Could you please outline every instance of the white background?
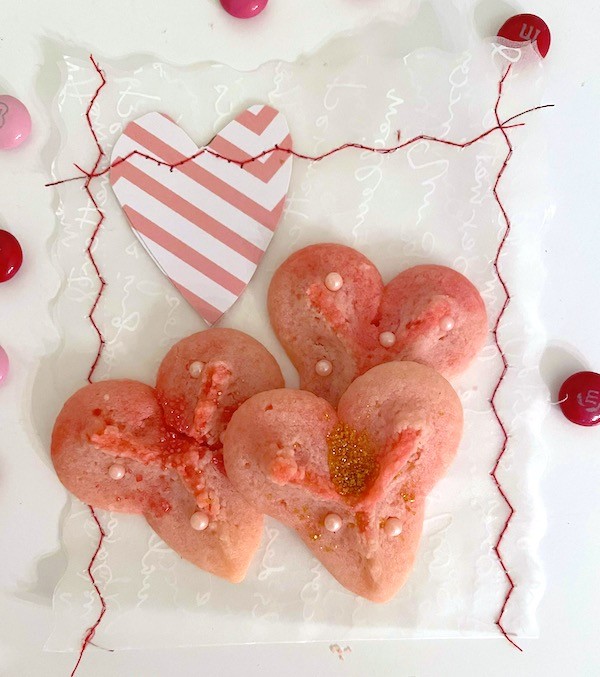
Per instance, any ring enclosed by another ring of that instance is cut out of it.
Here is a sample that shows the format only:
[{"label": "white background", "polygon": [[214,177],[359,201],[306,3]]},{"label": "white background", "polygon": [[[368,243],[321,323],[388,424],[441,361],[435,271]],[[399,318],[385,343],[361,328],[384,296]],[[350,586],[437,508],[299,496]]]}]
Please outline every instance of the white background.
[{"label": "white background", "polygon": [[[48,132],[48,117],[36,94],[57,84],[40,81],[39,74],[53,41],[83,46],[98,55],[112,58],[140,52],[181,64],[214,59],[247,69],[271,58],[293,59],[316,48],[335,33],[362,26],[369,18],[396,12],[409,5],[409,0],[272,0],[262,17],[243,23],[227,16],[215,0],[0,0],[0,90],[25,100],[33,114],[35,131],[26,149],[0,154],[0,227],[9,228],[20,239],[27,259],[22,271],[11,283],[0,286],[0,342],[11,356],[11,378],[0,390],[0,676],[69,675],[75,656],[41,651],[51,625],[50,599],[61,559],[49,556],[59,549],[58,526],[65,495],[27,433],[28,402],[38,360],[56,339],[46,310],[49,299],[58,291],[39,281],[52,278],[45,242],[54,224],[47,219],[51,195],[42,186],[48,172],[40,157]],[[539,611],[541,639],[521,641],[526,652],[519,654],[504,639],[354,643],[342,663],[323,645],[287,645],[112,653],[92,648],[85,655],[79,675],[153,676],[158,675],[321,675],[425,677],[600,675],[600,646],[597,635],[600,588],[598,584],[600,516],[600,429],[582,429],[567,423],[555,407],[546,421],[545,441],[550,450],[543,488],[549,526],[541,548],[547,576],[547,590]],[[600,224],[599,220],[600,82],[600,6],[593,0],[566,3],[562,0],[533,0],[523,9],[495,0],[437,0],[424,11],[411,38],[414,47],[434,41],[456,49],[473,29],[483,36],[494,34],[499,25],[518,10],[541,14],[552,29],[553,44],[548,58],[546,100],[558,105],[546,114],[551,176],[556,214],[543,242],[548,275],[542,310],[550,344],[540,367],[554,394],[562,378],[583,367],[600,371]]]}]

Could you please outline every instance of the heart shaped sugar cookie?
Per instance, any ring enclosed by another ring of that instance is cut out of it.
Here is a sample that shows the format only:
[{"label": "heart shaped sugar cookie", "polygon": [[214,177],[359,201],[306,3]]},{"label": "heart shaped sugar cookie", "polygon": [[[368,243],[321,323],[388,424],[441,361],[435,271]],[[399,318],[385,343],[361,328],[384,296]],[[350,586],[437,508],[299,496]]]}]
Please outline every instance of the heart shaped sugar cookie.
[{"label": "heart shaped sugar cookie", "polygon": [[[211,325],[238,299],[251,279],[271,240],[281,217],[291,175],[292,156],[281,149],[262,155],[272,148],[291,149],[291,139],[285,117],[270,106],[256,105],[247,109],[222,129],[202,153],[186,133],[170,118],[157,112],[147,114],[128,124],[114,147],[111,160],[110,182],[135,234],[158,266],[195,310]],[[155,158],[176,167],[161,166],[149,158]]]},{"label": "heart shaped sugar cookie", "polygon": [[422,527],[425,499],[454,457],[461,438],[463,417],[460,400],[448,382],[432,368],[413,362],[392,362],[372,368],[353,382],[340,399],[337,411],[326,401],[309,392],[283,389],[260,393],[250,398],[235,412],[225,432],[223,450],[226,472],[232,483],[254,508],[295,529],[310,550],[345,588],[374,602],[385,602],[395,595],[407,578],[414,561]]},{"label": "heart shaped sugar cookie", "polygon": [[128,380],[98,382],[82,388],[66,402],[55,423],[52,439],[52,460],[59,479],[79,499],[98,508],[142,515],[165,542],[183,557],[203,569],[234,582],[243,578],[262,536],[262,515],[251,507],[233,487],[224,471],[220,438],[233,412],[243,400],[265,388],[277,388],[283,385],[282,375],[273,357],[256,340],[236,330],[213,329],[190,336],[174,346],[161,364],[156,391],[148,385]]},{"label": "heart shaped sugar cookie", "polygon": [[293,254],[277,270],[270,285],[268,303],[270,317],[274,330],[300,375],[301,388],[311,391],[335,405],[345,390],[356,377],[376,365],[392,360],[411,360],[431,366],[447,377],[456,374],[467,366],[483,345],[487,332],[487,319],[484,303],[476,288],[461,274],[445,266],[421,265],[405,270],[385,286],[377,269],[366,257],[351,248],[336,244],[320,244],[307,247]]}]

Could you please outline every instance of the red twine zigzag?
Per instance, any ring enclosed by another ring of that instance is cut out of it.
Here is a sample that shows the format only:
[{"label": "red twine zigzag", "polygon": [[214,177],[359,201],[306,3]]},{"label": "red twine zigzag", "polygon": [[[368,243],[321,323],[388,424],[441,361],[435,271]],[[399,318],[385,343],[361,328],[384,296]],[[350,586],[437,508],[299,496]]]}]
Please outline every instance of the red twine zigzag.
[{"label": "red twine zigzag", "polygon": [[[100,144],[91,119],[91,111],[101,91],[107,83],[104,75],[94,58],[90,56],[91,62],[102,80],[90,102],[85,114],[89,129],[98,150],[98,155],[91,173],[86,175],[84,189],[97,212],[99,217],[92,234],[86,251],[100,282],[100,286],[94,303],[90,311],[89,318],[99,339],[99,345],[96,357],[91,366],[87,378],[88,382],[92,384],[92,378],[101,355],[105,342],[101,332],[94,319],[94,314],[103,292],[106,284],[93,255],[93,248],[99,231],[104,221],[105,217],[90,189],[90,183],[101,161],[105,154]],[[75,165],[82,172],[81,168]]]},{"label": "red twine zigzag", "polygon": [[[53,186],[77,180],[84,180],[84,189],[97,212],[99,217],[86,250],[100,283],[97,295],[88,316],[99,340],[97,353],[86,379],[91,383],[106,342],[94,318],[94,314],[104,291],[106,283],[94,258],[93,249],[105,217],[90,189],[91,181],[108,173],[114,167],[136,155],[173,170],[205,153],[236,164],[242,167],[275,151],[285,152],[299,159],[317,162],[344,150],[353,149],[372,152],[385,155],[399,151],[421,141],[427,141],[462,149],[469,147],[496,131],[501,131],[507,145],[508,151],[494,183],[493,192],[506,226],[493,263],[499,281],[505,293],[505,300],[493,330],[494,340],[502,360],[503,368],[490,400],[491,407],[504,436],[502,447],[491,474],[499,492],[509,509],[509,513],[500,533],[494,549],[509,585],[501,610],[495,622],[506,639],[518,649],[523,651],[509,636],[502,623],[504,612],[515,586],[500,551],[500,546],[515,511],[495,474],[508,445],[508,434],[496,406],[496,397],[508,370],[508,362],[498,338],[499,325],[512,298],[499,267],[499,259],[511,229],[510,220],[498,193],[498,187],[513,153],[513,148],[506,130],[524,125],[513,121],[531,112],[551,107],[551,104],[538,106],[523,111],[502,122],[499,115],[499,111],[504,85],[511,68],[507,68],[499,83],[498,94],[494,109],[496,125],[472,139],[464,142],[457,142],[428,135],[418,135],[400,143],[400,135],[398,131],[398,145],[387,148],[378,148],[358,143],[346,143],[314,157],[278,145],[246,160],[236,160],[220,154],[206,147],[199,150],[193,155],[171,164],[136,150],[99,170],[99,166],[105,154],[97,137],[91,118],[91,111],[102,89],[108,83],[97,62],[90,56],[91,61],[101,80],[86,110],[86,120],[99,154],[90,173],[75,165],[80,175],[48,183],[45,186]],[[107,609],[105,601],[93,575],[92,569],[105,537],[105,533],[92,506],[88,506],[99,530],[100,538],[87,570],[89,577],[101,603],[101,611],[95,622],[87,631],[83,639],[78,659],[70,677],[75,675],[87,647],[90,643]]]},{"label": "red twine zigzag", "polygon": [[[509,586],[496,623],[504,636],[518,651],[523,651],[508,634],[502,623],[502,619],[507,605],[515,587],[513,580],[506,566],[500,551],[500,545],[512,519],[515,511],[510,501],[503,490],[496,474],[500,462],[506,451],[509,437],[507,431],[496,407],[496,398],[509,367],[507,359],[499,341],[498,332],[501,321],[511,300],[511,295],[499,267],[499,260],[511,230],[511,222],[498,193],[498,186],[513,154],[513,146],[504,128],[500,128],[507,146],[508,150],[493,187],[493,193],[506,225],[505,229],[494,260],[494,267],[499,281],[505,293],[505,300],[496,321],[493,332],[494,340],[502,360],[502,370],[498,381],[490,399],[490,403],[496,419],[501,429],[503,436],[502,446],[491,474],[499,492],[509,509],[509,513],[494,548],[500,564],[508,582]],[[497,122],[500,127],[499,109],[505,81],[511,69],[510,64],[499,82],[498,95],[494,110],[494,114]]]},{"label": "red twine zigzag", "polygon": [[[92,384],[92,377],[99,361],[105,342],[104,338],[94,318],[94,314],[106,285],[93,254],[93,249],[96,239],[105,217],[90,189],[92,177],[88,175],[84,185],[84,189],[97,212],[99,217],[89,241],[86,252],[100,282],[98,291],[88,317],[99,339],[97,354],[90,368],[87,378],[88,382]],[[84,654],[105,614],[107,609],[105,600],[97,584],[92,570],[106,535],[93,507],[88,505],[91,514],[99,530],[99,539],[87,569],[88,576],[100,600],[101,610],[95,621],[87,630],[83,639],[76,663],[71,673],[71,677],[73,677],[78,669]],[[86,119],[92,136],[98,150],[98,155],[91,173],[96,172],[101,161],[105,154],[100,144],[91,119],[91,111],[102,89],[106,84],[106,80],[94,57],[90,56],[91,61],[100,77],[101,81],[86,110]]]},{"label": "red twine zigzag", "polygon": [[101,604],[101,611],[93,625],[88,628],[82,642],[77,661],[71,673],[70,677],[74,677],[83,657],[83,654],[93,638],[96,630],[106,612],[107,608],[106,603],[93,574],[92,569],[103,543],[104,538],[106,534],[92,506],[88,506],[92,516],[95,521],[99,531],[100,537],[87,569],[87,573],[100,600]]}]

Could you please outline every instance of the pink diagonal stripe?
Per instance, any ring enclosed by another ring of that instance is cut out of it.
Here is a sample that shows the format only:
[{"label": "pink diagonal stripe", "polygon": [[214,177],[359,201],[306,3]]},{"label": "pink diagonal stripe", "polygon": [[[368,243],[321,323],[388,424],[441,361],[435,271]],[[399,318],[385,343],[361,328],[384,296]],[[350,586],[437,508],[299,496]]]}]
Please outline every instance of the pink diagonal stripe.
[{"label": "pink diagonal stripe", "polygon": [[262,110],[257,114],[252,113],[249,109],[247,109],[234,119],[242,125],[259,136],[264,132],[277,116],[280,112],[269,106],[264,106]]},{"label": "pink diagonal stripe", "polygon": [[[272,152],[269,158],[264,163],[258,160],[250,161],[243,165],[243,169],[264,182],[268,183],[284,164],[289,157],[289,153],[277,150]],[[208,147],[225,158],[231,159],[240,162],[251,160],[252,156],[248,154],[237,146],[220,136],[216,136]],[[289,135],[278,145],[282,148],[291,149],[291,136]]]},{"label": "pink diagonal stripe", "polygon": [[260,248],[254,245],[196,207],[180,196],[129,163],[123,162],[111,169],[111,179],[114,184],[121,177],[126,179],[180,215],[243,256],[252,262],[258,264],[263,254]]},{"label": "pink diagonal stripe", "polygon": [[275,232],[285,205],[286,197],[283,197],[273,210],[273,217],[270,222],[262,224],[272,231]]},{"label": "pink diagonal stripe", "polygon": [[[235,207],[254,220],[274,230],[279,220],[280,214],[276,209],[269,211],[251,199],[194,162],[187,162],[176,168],[181,172]],[[184,160],[185,156],[161,139],[136,124],[132,122],[126,127],[125,135],[148,151],[148,154],[170,164],[175,164]]]},{"label": "pink diagonal stripe", "polygon": [[204,256],[198,251],[190,247],[139,213],[130,206],[124,205],[123,209],[136,230],[183,261],[238,297],[246,287],[246,283],[239,279]]},{"label": "pink diagonal stripe", "polygon": [[202,317],[211,325],[215,323],[223,314],[223,312],[214,307],[205,300],[197,296],[185,287],[172,280],[172,283],[185,299],[198,313]]}]

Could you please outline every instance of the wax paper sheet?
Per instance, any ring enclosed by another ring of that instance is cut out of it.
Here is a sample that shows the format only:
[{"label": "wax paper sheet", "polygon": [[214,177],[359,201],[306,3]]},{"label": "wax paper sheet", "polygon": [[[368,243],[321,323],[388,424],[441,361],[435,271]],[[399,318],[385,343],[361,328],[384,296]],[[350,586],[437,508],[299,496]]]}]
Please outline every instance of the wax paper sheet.
[{"label": "wax paper sheet", "polygon": [[[243,584],[228,584],[179,559],[139,517],[98,512],[107,536],[92,570],[108,607],[93,642],[112,649],[233,643],[421,637],[501,637],[496,622],[509,587],[494,548],[510,511],[490,475],[505,439],[489,402],[504,368],[492,331],[506,298],[493,263],[507,226],[492,190],[508,151],[500,129],[463,149],[424,139],[390,155],[346,149],[320,162],[295,159],[291,186],[280,228],[248,289],[220,324],[244,330],[259,339],[279,359],[289,386],[297,386],[297,376],[269,326],[265,294],[273,272],[291,252],[313,242],[333,241],[353,246],[375,261],[387,281],[405,267],[424,262],[447,264],[467,275],[480,289],[490,314],[490,339],[471,369],[453,381],[465,407],[465,434],[456,461],[428,498],[424,531],[413,572],[403,590],[388,604],[378,606],[345,591],[286,528],[267,518],[262,545]],[[510,65],[499,109],[502,121],[541,102],[543,67],[533,51],[482,41],[458,53],[425,48],[405,55],[381,48],[380,34],[390,27],[378,26],[337,41],[295,63],[271,62],[250,73],[215,64],[177,67],[139,57],[115,64],[95,54],[107,80],[91,111],[91,120],[106,157],[127,122],[154,109],[170,115],[202,146],[246,105],[266,102],[285,113],[297,150],[313,156],[350,141],[383,149],[422,134],[463,143],[494,127],[499,81]],[[545,190],[542,110],[517,120],[528,125],[507,130],[516,150],[498,188],[513,227],[497,263],[512,297],[497,334],[509,366],[495,401],[510,441],[496,473],[515,511],[500,548],[515,584],[502,623],[516,638],[537,634],[535,615],[544,579],[536,553],[544,522],[537,486],[544,457],[537,434],[548,396],[536,369],[544,340],[536,313],[541,283],[540,234],[551,211]],[[92,181],[90,189],[106,217],[92,249],[107,286],[93,315],[106,343],[94,378],[129,377],[152,383],[158,364],[173,342],[206,326],[165,279],[133,235],[104,175]],[[41,365],[34,391],[34,415],[41,438],[48,440],[52,422],[66,398],[84,383],[99,340],[87,316],[98,292],[99,279],[85,251],[99,215],[78,181],[56,187],[56,234],[49,246],[63,283],[52,307],[60,348]],[[46,647],[57,651],[78,648],[84,631],[98,616],[99,604],[86,570],[98,540],[98,530],[86,506],[69,497],[61,529],[68,564],[54,594],[55,627]],[[73,162],[90,171],[98,154],[84,115],[100,79],[86,53],[66,50],[59,63],[61,80],[53,111],[57,131],[51,143],[54,179],[78,175]]]}]

